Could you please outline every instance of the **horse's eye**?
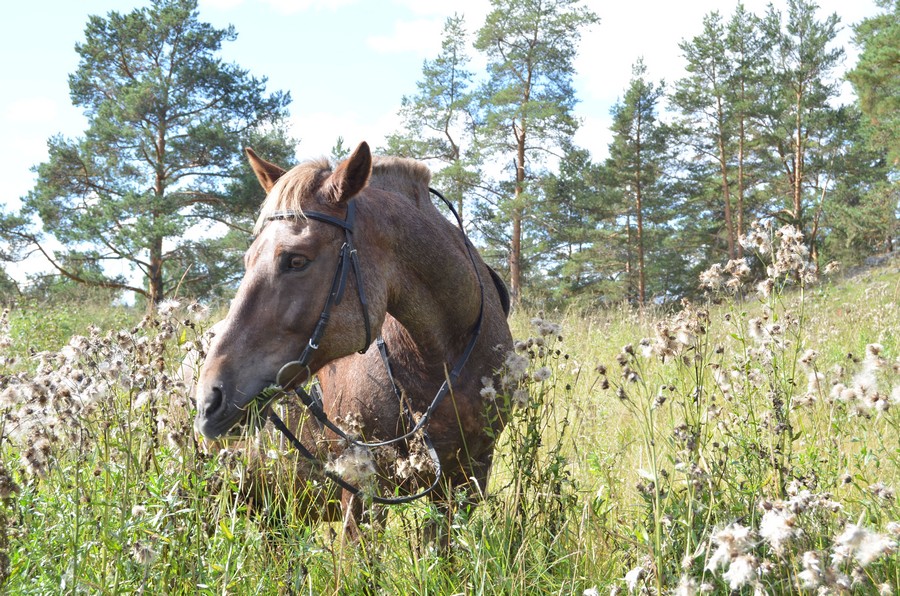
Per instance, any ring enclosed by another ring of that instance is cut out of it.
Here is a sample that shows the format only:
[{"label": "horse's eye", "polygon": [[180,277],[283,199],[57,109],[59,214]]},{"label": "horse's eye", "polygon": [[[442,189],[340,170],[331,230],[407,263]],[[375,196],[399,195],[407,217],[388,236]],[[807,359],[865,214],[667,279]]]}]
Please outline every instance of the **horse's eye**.
[{"label": "horse's eye", "polygon": [[305,269],[309,265],[311,261],[307,258],[303,256],[299,255],[291,255],[286,259],[285,264],[286,268],[290,270],[300,270]]}]

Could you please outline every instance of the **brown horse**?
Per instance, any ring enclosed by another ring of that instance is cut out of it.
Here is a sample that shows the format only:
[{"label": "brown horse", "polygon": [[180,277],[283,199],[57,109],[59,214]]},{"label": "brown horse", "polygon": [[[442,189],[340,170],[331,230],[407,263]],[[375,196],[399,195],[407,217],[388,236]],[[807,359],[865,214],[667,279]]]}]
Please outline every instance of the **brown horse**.
[{"label": "brown horse", "polygon": [[[498,373],[511,346],[506,290],[460,232],[434,206],[429,193],[430,171],[418,161],[386,157],[373,159],[365,142],[346,160],[333,169],[325,160],[304,163],[287,172],[247,151],[249,161],[267,195],[257,225],[258,234],[245,255],[246,272],[225,320],[220,324],[198,378],[196,428],[209,439],[224,436],[243,421],[259,393],[279,380],[286,391],[304,385],[315,373],[321,389],[323,409],[329,419],[364,441],[385,441],[402,435],[425,413],[446,381],[450,390],[423,424],[440,461],[441,481],[431,496],[440,507],[447,508],[455,488],[463,488],[474,501],[485,490],[496,438],[503,427],[506,408],[483,389],[488,382],[500,387]],[[375,459],[382,492],[416,489],[415,482],[397,473],[396,460],[410,457],[415,436],[390,447]],[[314,421],[294,425],[294,431],[311,452],[326,442],[326,458],[335,463],[348,444]],[[346,489],[340,497],[346,530],[354,535],[363,505]],[[379,335],[389,350],[391,378],[373,339]],[[285,379],[282,367],[303,353],[309,357]],[[347,266],[357,271],[337,282],[340,271]],[[324,334],[314,331],[325,318]],[[327,303],[330,313],[320,317]]]}]

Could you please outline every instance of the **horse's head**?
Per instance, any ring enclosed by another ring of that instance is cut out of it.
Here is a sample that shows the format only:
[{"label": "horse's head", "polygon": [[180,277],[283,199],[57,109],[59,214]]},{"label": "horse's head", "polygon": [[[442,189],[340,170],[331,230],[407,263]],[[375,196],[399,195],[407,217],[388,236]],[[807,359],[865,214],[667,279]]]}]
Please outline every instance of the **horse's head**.
[{"label": "horse's head", "polygon": [[[371,331],[377,332],[384,317],[384,292],[373,283],[360,294],[356,275],[344,272],[343,281],[337,281],[343,267],[350,271],[355,258],[344,246],[353,233],[340,224],[347,218],[351,200],[367,186],[373,164],[368,146],[363,142],[348,159],[332,170],[325,163],[302,164],[288,172],[259,158],[252,150],[246,150],[252,167],[267,194],[257,226],[258,234],[245,255],[246,272],[229,311],[212,342],[198,379],[196,428],[209,439],[222,436],[243,420],[255,397],[265,388],[279,382],[287,388],[306,382],[310,373],[332,360],[364,348]],[[286,363],[298,360],[313,335],[325,307],[330,301],[327,329],[302,366],[295,366],[288,375],[278,373]],[[343,289],[338,300],[330,298],[336,289]],[[363,295],[369,296],[368,307],[360,302]]]}]

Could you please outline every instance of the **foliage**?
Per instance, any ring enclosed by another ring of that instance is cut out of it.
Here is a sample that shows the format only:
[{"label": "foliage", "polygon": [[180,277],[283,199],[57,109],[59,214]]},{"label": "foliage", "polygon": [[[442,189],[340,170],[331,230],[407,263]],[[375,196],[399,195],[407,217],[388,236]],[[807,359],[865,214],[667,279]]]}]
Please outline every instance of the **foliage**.
[{"label": "foliage", "polygon": [[[838,68],[843,52],[835,44],[839,23],[837,15],[821,17],[815,3],[791,0],[783,13],[771,7],[761,17],[738,5],[731,15],[706,14],[701,34],[680,43],[688,72],[664,93],[663,86],[645,80],[642,61],[616,107],[610,158],[602,161],[572,144],[575,129],[572,60],[582,35],[598,18],[578,2],[494,4],[472,47],[489,62],[484,73],[471,71],[460,19],[448,19],[442,53],[424,66],[417,96],[405,98],[401,112],[407,128],[391,137],[389,149],[417,158],[438,158],[446,164],[435,179],[455,196],[464,188],[468,224],[476,228],[486,258],[507,277],[518,300],[530,308],[566,304],[601,305],[613,300],[674,303],[682,297],[697,297],[696,275],[726,254],[730,260],[744,256],[741,240],[751,219],[774,217],[803,229],[813,260],[824,264],[836,257],[853,264],[880,250],[894,250],[897,204],[885,140],[888,129],[876,129],[870,107],[840,106]],[[857,42],[871,48],[873,59],[858,66],[857,79],[868,73],[872,98],[882,97],[882,123],[890,102],[890,13],[858,27]],[[638,144],[634,124],[648,117],[651,135]],[[453,165],[454,154],[472,156]]]},{"label": "foliage", "polygon": [[479,92],[484,113],[482,129],[484,154],[512,164],[513,171],[508,174],[507,183],[500,185],[492,212],[492,225],[503,228],[509,240],[505,247],[509,268],[510,290],[514,303],[521,299],[525,265],[537,244],[529,237],[537,191],[533,186],[533,180],[547,159],[567,145],[577,126],[572,111],[576,97],[572,88],[573,62],[582,31],[598,21],[598,17],[577,0],[528,1],[492,0],[492,10],[477,34],[475,47],[488,57],[487,78]]},{"label": "foliage", "polygon": [[[610,153],[608,168],[613,171],[614,185],[630,204],[619,216],[624,218],[628,241],[628,293],[641,307],[648,301],[647,280],[659,278],[647,274],[650,251],[659,253],[668,222],[673,218],[668,209],[676,210],[676,205],[666,205],[663,199],[667,194],[664,189],[664,172],[666,165],[666,149],[669,139],[669,129],[658,120],[659,105],[664,93],[663,83],[658,85],[646,80],[646,67],[640,59],[632,68],[633,76],[623,98],[611,110],[613,139],[609,147]],[[663,294],[670,288],[662,287],[659,292]]]},{"label": "foliage", "polygon": [[467,214],[466,204],[474,201],[472,195],[481,181],[480,164],[481,160],[476,140],[478,117],[473,92],[473,74],[469,68],[470,59],[466,49],[467,34],[463,17],[455,15],[446,20],[443,31],[441,54],[432,61],[426,60],[423,65],[422,78],[417,84],[418,92],[413,96],[404,96],[401,101],[400,115],[404,123],[403,130],[388,137],[386,153],[425,160],[437,167],[434,183],[456,207],[457,212],[464,218]]},{"label": "foliage", "polygon": [[[25,217],[39,217],[44,230],[67,248],[62,257],[53,257],[38,233],[20,227],[18,235],[34,244],[63,276],[78,282],[136,292],[154,304],[177,291],[202,294],[233,277],[237,261],[228,252],[241,242],[226,235],[218,244],[204,246],[208,254],[198,254],[199,244],[187,241],[202,231],[216,236],[213,225],[246,233],[259,197],[241,190],[250,170],[243,165],[241,147],[255,142],[283,155],[289,142],[280,130],[290,96],[279,92],[265,96],[265,79],[256,79],[236,65],[223,63],[217,55],[222,43],[236,38],[233,27],[218,30],[198,20],[196,0],[154,0],[149,7],[126,13],[110,12],[106,18],[91,16],[85,31],[85,41],[75,46],[81,61],[69,80],[72,102],[85,110],[89,125],[82,138],[70,139],[57,136],[49,140],[49,160],[36,167],[39,181],[23,201]],[[120,262],[127,273],[118,276],[107,273],[107,263]],[[147,282],[144,286],[132,285],[127,275],[138,270]],[[85,275],[71,263],[83,263],[101,276]]]},{"label": "foliage", "polygon": [[877,16],[865,19],[854,26],[855,42],[862,50],[858,62],[847,77],[853,84],[859,98],[859,103],[873,130],[873,142],[888,153],[890,161],[895,167],[900,159],[900,94],[900,75],[898,71],[898,49],[900,45],[900,4],[895,0],[878,0],[878,5],[885,11]]}]

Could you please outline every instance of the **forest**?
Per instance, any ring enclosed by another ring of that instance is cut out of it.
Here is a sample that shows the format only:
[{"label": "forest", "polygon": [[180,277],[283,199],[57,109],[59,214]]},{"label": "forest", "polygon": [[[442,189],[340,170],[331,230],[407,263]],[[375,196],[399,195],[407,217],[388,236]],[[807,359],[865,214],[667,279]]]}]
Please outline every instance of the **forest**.
[{"label": "forest", "polygon": [[[434,171],[434,183],[455,203],[484,256],[505,278],[517,303],[551,307],[673,303],[698,294],[697,275],[717,261],[746,259],[758,278],[763,273],[744,243],[754,221],[793,225],[803,233],[815,268],[837,261],[848,267],[895,249],[898,211],[898,4],[881,0],[882,14],[852,25],[860,59],[842,72],[844,49],[835,45],[840,16],[822,14],[814,2],[790,0],[786,10],[753,14],[740,5],[730,14],[711,12],[704,17],[702,33],[679,44],[688,67],[685,76],[675,81],[651,81],[641,58],[634,63],[632,79],[615,104],[609,158],[599,161],[572,141],[576,129],[573,61],[584,31],[602,18],[574,0],[522,2],[496,0],[485,23],[468,23],[459,15],[445,21],[441,53],[424,62],[415,93],[398,99],[403,124],[377,151],[424,160]],[[148,9],[91,17],[76,49],[81,61],[70,77],[71,98],[90,118],[81,138],[51,137],[48,161],[36,165],[37,181],[19,211],[0,214],[2,257],[8,264],[37,251],[51,264],[52,275],[35,275],[24,285],[4,276],[4,294],[46,296],[70,294],[75,286],[94,286],[115,298],[127,292],[152,305],[176,295],[223,300],[233,293],[261,195],[240,151],[246,145],[282,164],[296,163],[296,143],[287,127],[290,95],[266,90],[266,80],[217,58],[220,47],[238,34],[233,27],[219,30],[202,21],[194,0],[157,0]],[[331,151],[333,159],[344,158],[350,150],[339,137]],[[845,76],[855,92],[850,102],[841,99]],[[487,61],[485,71],[472,70],[475,54]]]}]

